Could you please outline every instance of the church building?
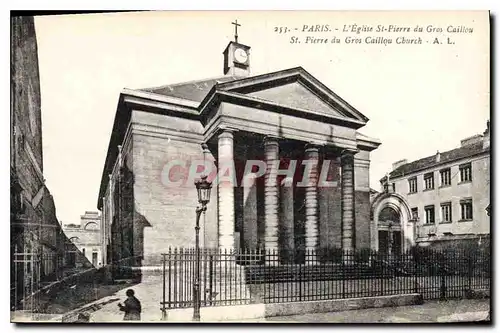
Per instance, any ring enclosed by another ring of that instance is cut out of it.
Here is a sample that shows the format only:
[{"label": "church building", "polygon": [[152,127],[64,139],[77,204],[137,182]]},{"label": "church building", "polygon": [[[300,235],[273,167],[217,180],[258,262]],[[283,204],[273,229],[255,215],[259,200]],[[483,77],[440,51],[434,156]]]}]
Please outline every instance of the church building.
[{"label": "church building", "polygon": [[102,211],[104,263],[123,262],[140,266],[154,266],[160,263],[161,255],[171,247],[194,247],[197,193],[193,180],[209,164],[216,170],[231,164],[234,168],[232,176],[213,174],[209,178],[213,183],[211,198],[200,224],[201,246],[206,248],[235,249],[298,250],[328,248],[342,248],[348,250],[371,247],[369,169],[371,152],[380,145],[379,141],[358,132],[369,120],[303,68],[298,67],[255,76],[250,75],[251,58],[250,47],[239,42],[236,35],[223,52],[223,76],[138,90],[124,89],[120,94],[101,181],[97,207]]}]

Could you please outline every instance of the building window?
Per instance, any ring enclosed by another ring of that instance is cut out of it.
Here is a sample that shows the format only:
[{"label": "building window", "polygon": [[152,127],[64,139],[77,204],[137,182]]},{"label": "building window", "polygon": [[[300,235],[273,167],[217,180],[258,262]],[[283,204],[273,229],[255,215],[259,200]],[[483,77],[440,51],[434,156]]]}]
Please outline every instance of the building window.
[{"label": "building window", "polygon": [[472,199],[466,199],[460,201],[461,213],[461,220],[472,220],[473,218],[473,212]]},{"label": "building window", "polygon": [[468,182],[472,181],[471,165],[469,162],[468,164],[464,164],[459,166],[460,172],[461,182]]},{"label": "building window", "polygon": [[447,203],[442,203],[441,206],[441,223],[448,223],[452,222],[452,218],[451,203],[449,202]]},{"label": "building window", "polygon": [[84,228],[86,230],[97,230],[98,228],[98,224],[95,222],[90,222],[86,224]]},{"label": "building window", "polygon": [[408,180],[409,184],[409,193],[416,193],[418,189],[417,184],[417,178],[415,177]]},{"label": "building window", "polygon": [[428,173],[424,175],[424,179],[425,189],[426,190],[434,189],[434,174],[432,173]]},{"label": "building window", "polygon": [[428,224],[434,224],[435,222],[435,210],[434,206],[426,206],[425,209],[426,220],[425,223]]},{"label": "building window", "polygon": [[451,185],[451,172],[450,168],[448,168],[440,171],[441,185],[442,186],[447,186]]},{"label": "building window", "polygon": [[417,221],[418,219],[418,208],[411,208],[411,218],[413,221]]}]

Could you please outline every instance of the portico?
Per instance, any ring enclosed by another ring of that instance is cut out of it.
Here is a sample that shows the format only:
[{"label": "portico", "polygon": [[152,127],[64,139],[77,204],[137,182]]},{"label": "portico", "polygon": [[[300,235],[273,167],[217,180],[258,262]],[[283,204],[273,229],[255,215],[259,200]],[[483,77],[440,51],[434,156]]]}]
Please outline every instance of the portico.
[{"label": "portico", "polygon": [[[338,246],[348,251],[355,248],[355,170],[354,161],[361,150],[369,151],[379,145],[375,140],[370,148],[359,144],[356,129],[364,125],[367,119],[331,92],[327,91],[320,83],[301,67],[284,71],[217,85],[201,104],[200,114],[204,128],[204,139],[218,166],[235,165],[236,184],[229,184],[226,177],[218,185],[218,247],[230,249],[237,247],[251,249],[263,248],[267,250],[293,250],[299,247],[306,250]],[[341,206],[340,222],[335,225],[332,207],[335,198]],[[248,170],[247,161],[258,161],[253,169]],[[340,244],[335,244],[334,232],[340,240]],[[275,100],[267,100],[272,96],[276,96]]]}]

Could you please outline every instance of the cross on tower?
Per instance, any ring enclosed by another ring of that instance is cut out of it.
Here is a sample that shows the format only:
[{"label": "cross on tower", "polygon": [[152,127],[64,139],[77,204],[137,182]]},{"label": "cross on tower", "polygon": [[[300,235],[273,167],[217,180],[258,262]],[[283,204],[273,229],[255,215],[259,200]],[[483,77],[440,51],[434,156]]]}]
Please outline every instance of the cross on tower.
[{"label": "cross on tower", "polygon": [[240,23],[239,25],[236,18],[235,22],[231,22],[231,25],[232,23],[235,27],[235,41],[237,44],[238,40],[238,26],[242,26],[241,25]]}]

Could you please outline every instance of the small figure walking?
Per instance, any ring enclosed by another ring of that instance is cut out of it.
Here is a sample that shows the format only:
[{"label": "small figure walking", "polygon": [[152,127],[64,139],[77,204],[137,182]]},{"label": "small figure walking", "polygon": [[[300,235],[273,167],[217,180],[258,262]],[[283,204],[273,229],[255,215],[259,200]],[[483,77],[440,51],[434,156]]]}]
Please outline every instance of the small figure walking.
[{"label": "small figure walking", "polygon": [[124,303],[124,305],[123,306],[120,302],[118,305],[120,309],[120,311],[124,311],[125,313],[123,320],[128,321],[137,321],[141,320],[141,304],[139,300],[134,296],[135,292],[131,289],[128,289],[126,292],[127,298]]}]

